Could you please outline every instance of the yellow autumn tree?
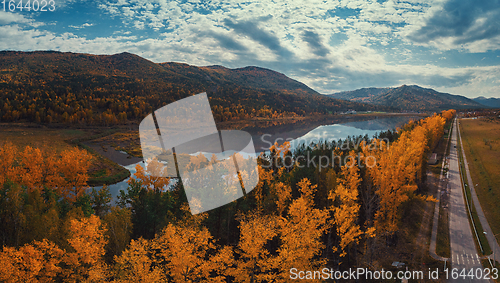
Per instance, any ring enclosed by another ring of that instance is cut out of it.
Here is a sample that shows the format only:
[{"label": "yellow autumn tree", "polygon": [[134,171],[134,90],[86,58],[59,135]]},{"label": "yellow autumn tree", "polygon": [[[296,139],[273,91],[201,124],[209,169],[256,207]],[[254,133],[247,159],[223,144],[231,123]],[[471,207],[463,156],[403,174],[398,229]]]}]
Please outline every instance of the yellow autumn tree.
[{"label": "yellow autumn tree", "polygon": [[[162,190],[169,184],[171,178],[165,177],[159,177],[167,175],[166,171],[167,169],[160,162],[154,159],[147,164],[147,168],[145,169],[141,165],[137,164],[135,168],[137,173],[134,173],[134,177],[142,182],[142,186],[143,186],[149,190],[153,190],[157,191]],[[130,184],[134,181],[131,177],[128,182]]]},{"label": "yellow autumn tree", "polygon": [[0,148],[0,184],[4,184],[7,179],[27,188],[29,192],[35,190],[41,191],[45,187],[56,189],[61,196],[71,201],[75,201],[78,197],[82,195],[87,187],[88,173],[92,157],[87,151],[74,148],[63,151],[60,155],[51,154],[47,152],[43,152],[39,149],[28,146],[21,153],[13,144],[6,142]]},{"label": "yellow autumn tree", "polygon": [[43,241],[34,241],[33,244],[27,244],[17,249],[13,247],[4,247],[2,252],[0,252],[0,281],[5,282],[53,282],[60,273],[61,273],[62,269],[59,265],[61,261],[64,251],[60,249],[53,243],[44,239]]},{"label": "yellow autumn tree", "polygon": [[252,193],[256,200],[257,209],[258,211],[262,211],[264,207],[265,195],[265,190],[271,183],[272,185],[273,178],[273,174],[270,170],[266,170],[260,165],[258,165],[259,181],[257,185],[254,189]]},{"label": "yellow autumn tree", "polygon": [[281,271],[275,279],[279,282],[288,280],[290,275],[289,272],[291,268],[296,268],[299,270],[316,270],[325,264],[325,258],[318,258],[324,246],[321,240],[322,235],[328,227],[327,223],[328,211],[320,209],[314,208],[314,196],[317,185],[312,185],[308,179],[304,177],[297,185],[301,195],[298,199],[293,200],[288,209],[288,215],[285,217],[279,217],[277,222],[280,236],[280,246],[278,249],[278,256],[273,260],[274,267]]},{"label": "yellow autumn tree", "polygon": [[116,282],[142,282],[146,283],[153,282],[166,282],[165,276],[161,267],[157,266],[156,265],[151,256],[153,252],[151,248],[151,242],[141,238],[140,239],[131,241],[128,247],[119,257],[115,255],[115,272]]},{"label": "yellow autumn tree", "polygon": [[218,248],[215,244],[213,238],[207,228],[201,225],[201,221],[206,218],[207,214],[190,215],[188,206],[184,206],[183,208],[185,215],[182,221],[176,224],[169,223],[158,236],[153,240],[151,244],[154,251],[154,263],[163,265],[165,276],[175,282],[226,282],[225,274],[231,273],[229,264],[233,263],[232,250],[230,247]]},{"label": "yellow autumn tree", "polygon": [[376,193],[379,200],[379,206],[375,216],[375,226],[378,232],[391,234],[397,231],[401,212],[401,205],[411,197],[418,188],[416,183],[423,180],[425,173],[424,171],[426,160],[425,156],[429,146],[434,140],[438,139],[439,135],[443,131],[444,119],[439,116],[433,116],[405,131],[401,131],[399,138],[387,150],[382,141],[381,147],[374,150],[370,150],[365,147],[362,152],[366,156],[371,155],[375,161],[374,166],[368,166],[367,171],[371,181],[376,189]]},{"label": "yellow autumn tree", "polygon": [[70,220],[70,236],[68,242],[72,249],[63,256],[63,261],[69,268],[64,269],[63,275],[66,281],[83,282],[101,282],[107,279],[109,275],[108,267],[104,261],[105,247],[107,240],[105,235],[106,229],[98,216],[92,215],[88,218],[74,219]]},{"label": "yellow autumn tree", "polygon": [[451,110],[446,110],[441,112],[441,116],[447,120],[445,121],[450,121],[455,115],[456,114],[456,110],[450,109]]},{"label": "yellow autumn tree", "polygon": [[15,163],[15,159],[17,152],[17,147],[12,144],[13,143],[7,142],[2,143],[4,144],[0,144],[0,185],[3,185],[7,180],[16,181],[16,176],[20,175],[16,172]]},{"label": "yellow autumn tree", "polygon": [[275,195],[276,200],[275,201],[277,208],[277,212],[279,216],[283,215],[285,211],[286,207],[287,208],[292,197],[292,190],[290,186],[279,181],[276,182],[271,185],[271,193]]},{"label": "yellow autumn tree", "polygon": [[29,146],[28,145],[21,154],[21,165],[19,169],[19,183],[26,186],[30,190],[36,190],[41,191],[43,188],[43,180],[44,162],[43,158],[42,153],[38,148],[34,149]]},{"label": "yellow autumn tree", "polygon": [[277,217],[270,215],[264,215],[257,212],[247,215],[240,215],[240,237],[238,245],[238,250],[239,258],[236,264],[236,269],[234,273],[235,280],[238,282],[252,283],[261,282],[272,282],[276,275],[273,269],[273,264],[275,260],[275,256],[271,255],[266,246],[277,234]]},{"label": "yellow autumn tree", "polygon": [[[332,219],[337,235],[340,239],[337,247],[333,247],[334,252],[339,252],[340,257],[344,257],[346,254],[346,248],[351,244],[359,241],[359,239],[365,232],[361,230],[358,221],[360,206],[358,202],[359,186],[361,182],[359,171],[356,160],[355,152],[351,151],[346,165],[342,166],[340,177],[338,180],[338,184],[334,190],[331,190],[328,198],[332,201],[332,205],[330,209],[333,215]],[[366,236],[373,236],[374,228],[369,228],[366,232]]]},{"label": "yellow autumn tree", "polygon": [[57,188],[62,196],[72,201],[74,201],[85,192],[88,187],[87,185],[88,175],[88,170],[91,164],[92,157],[87,151],[74,148],[73,149],[62,151],[61,158],[58,163],[58,172],[64,176],[64,183],[57,184]]},{"label": "yellow autumn tree", "polygon": [[399,139],[391,145],[390,149],[385,151],[377,157],[377,165],[368,170],[376,188],[376,193],[379,198],[379,208],[375,215],[375,226],[377,230],[382,233],[386,232],[393,233],[398,230],[398,224],[400,215],[399,210],[402,203],[408,200],[408,193],[415,190],[416,186],[413,181],[415,178],[415,167],[413,163],[409,163],[409,157],[406,153],[407,132],[403,132]]}]

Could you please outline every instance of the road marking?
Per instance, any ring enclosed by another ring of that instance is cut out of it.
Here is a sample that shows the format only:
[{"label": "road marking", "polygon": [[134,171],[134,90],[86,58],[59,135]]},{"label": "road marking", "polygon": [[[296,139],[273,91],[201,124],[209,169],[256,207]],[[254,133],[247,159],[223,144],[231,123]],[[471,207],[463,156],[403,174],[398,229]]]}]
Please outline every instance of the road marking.
[{"label": "road marking", "polygon": [[457,256],[457,265],[460,265],[460,261],[458,253]]}]

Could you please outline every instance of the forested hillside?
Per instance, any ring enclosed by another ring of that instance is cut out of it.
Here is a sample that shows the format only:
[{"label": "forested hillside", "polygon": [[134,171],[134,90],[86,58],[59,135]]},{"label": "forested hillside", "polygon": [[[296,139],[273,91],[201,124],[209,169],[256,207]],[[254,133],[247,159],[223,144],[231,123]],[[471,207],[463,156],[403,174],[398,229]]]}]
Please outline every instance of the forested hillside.
[{"label": "forested hillside", "polygon": [[176,63],[157,64],[133,54],[98,55],[54,52],[25,52],[3,51],[0,55],[0,121],[5,122],[25,120],[40,123],[60,123],[94,125],[110,125],[124,123],[131,121],[137,122],[157,108],[182,98],[202,92],[207,92],[216,121],[222,121],[264,117],[272,118],[324,114],[350,109],[363,110],[374,110],[380,107],[335,99],[321,95],[303,84],[271,70],[253,67],[232,70],[221,67],[199,67]]}]

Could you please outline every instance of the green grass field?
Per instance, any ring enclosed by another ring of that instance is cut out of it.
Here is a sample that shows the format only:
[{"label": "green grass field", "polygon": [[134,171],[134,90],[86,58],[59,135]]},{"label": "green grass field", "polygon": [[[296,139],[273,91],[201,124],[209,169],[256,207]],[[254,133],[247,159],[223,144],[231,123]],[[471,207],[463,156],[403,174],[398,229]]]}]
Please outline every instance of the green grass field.
[{"label": "green grass field", "polygon": [[[460,130],[461,130],[465,154],[466,154],[472,179],[480,202],[487,219],[494,233],[496,234],[500,233],[500,137],[500,119],[482,118],[484,119],[464,119],[460,120]],[[500,237],[497,235],[497,242]]]}]

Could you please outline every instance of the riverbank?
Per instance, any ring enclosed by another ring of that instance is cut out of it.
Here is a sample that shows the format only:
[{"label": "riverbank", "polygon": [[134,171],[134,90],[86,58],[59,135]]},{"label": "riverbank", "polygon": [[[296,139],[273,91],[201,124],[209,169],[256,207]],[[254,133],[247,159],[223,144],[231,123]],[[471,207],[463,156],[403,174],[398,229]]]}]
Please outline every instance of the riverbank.
[{"label": "riverbank", "polygon": [[239,129],[239,130],[251,127],[260,127],[264,128],[287,124],[293,124],[303,122],[324,121],[331,120],[368,118],[402,116],[428,116],[428,113],[400,113],[378,112],[361,112],[363,113],[349,114],[319,115],[311,116],[301,116],[277,118],[261,118],[257,117],[252,119],[218,122],[216,123],[219,130],[234,130]]},{"label": "riverbank", "polygon": [[[94,160],[89,172],[89,177],[88,185],[93,186],[98,186],[115,184],[121,182],[130,176],[130,171],[124,167],[143,161],[137,122],[126,125],[120,125],[113,127],[69,126],[61,124],[42,125],[33,123],[21,123],[0,123],[0,141],[8,140],[23,148],[28,145],[60,152],[73,146],[84,148],[94,156]],[[276,140],[283,141],[297,138],[305,135],[313,129],[323,125],[342,124],[357,124],[372,120],[381,122],[384,118],[397,117],[423,117],[428,114],[402,113],[386,113],[372,112],[370,113],[363,113],[339,115],[331,115],[296,117],[288,117],[276,119],[258,118],[217,123],[219,130],[237,129],[247,131],[252,135],[255,147],[259,149],[269,145],[267,141]],[[266,134],[267,140],[261,139]]]}]

